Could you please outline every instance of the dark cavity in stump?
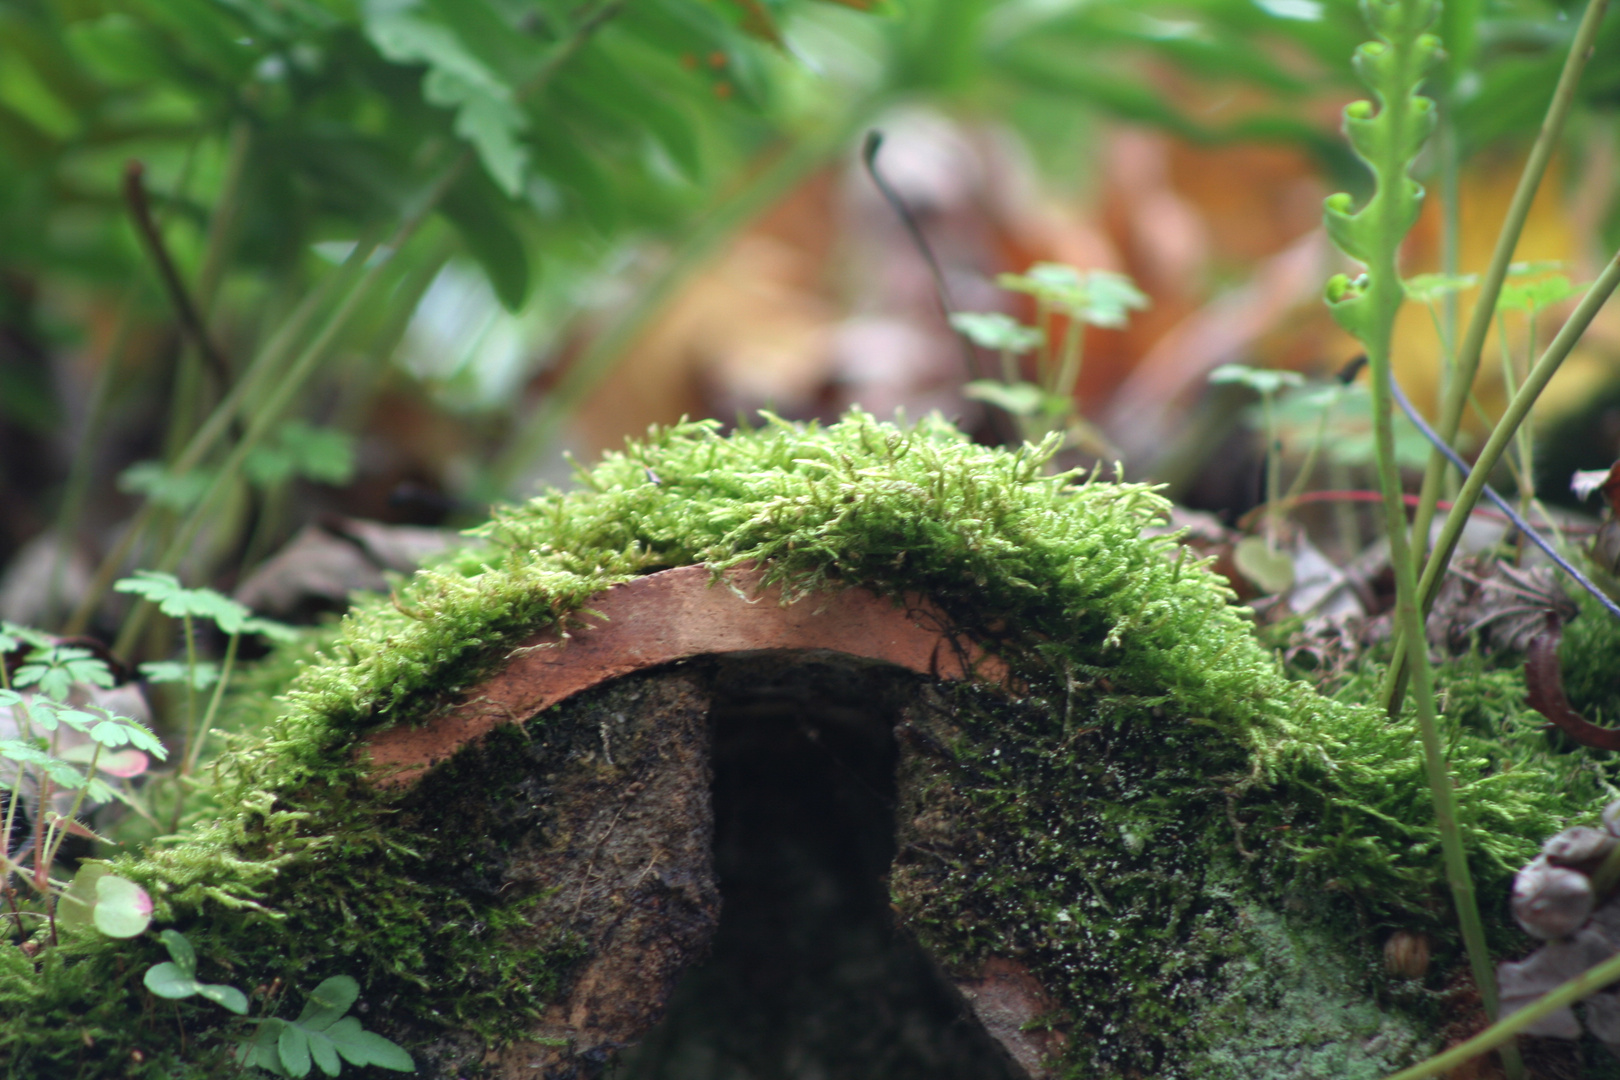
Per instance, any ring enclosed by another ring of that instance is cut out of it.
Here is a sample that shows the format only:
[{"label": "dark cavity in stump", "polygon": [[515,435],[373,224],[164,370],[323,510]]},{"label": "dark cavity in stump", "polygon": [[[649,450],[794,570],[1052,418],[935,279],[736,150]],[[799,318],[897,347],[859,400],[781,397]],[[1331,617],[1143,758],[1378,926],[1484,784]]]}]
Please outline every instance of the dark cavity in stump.
[{"label": "dark cavity in stump", "polygon": [[895,853],[896,767],[899,755],[893,729],[918,680],[895,669],[824,660],[763,658],[721,660],[715,667],[710,723],[713,773],[714,865],[723,904],[710,956],[683,976],[670,997],[668,1013],[611,1074],[615,1080],[733,1080],[798,1077],[1000,1080],[1021,1076],[923,951],[894,925],[886,878]]}]

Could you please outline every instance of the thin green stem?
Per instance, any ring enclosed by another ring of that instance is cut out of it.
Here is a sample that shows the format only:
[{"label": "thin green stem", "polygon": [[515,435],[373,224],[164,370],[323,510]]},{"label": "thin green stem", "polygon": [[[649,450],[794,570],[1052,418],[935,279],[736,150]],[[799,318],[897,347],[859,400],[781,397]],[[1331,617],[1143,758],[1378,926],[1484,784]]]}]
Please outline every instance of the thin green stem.
[{"label": "thin green stem", "polygon": [[[34,845],[34,871],[32,884],[36,892],[44,894],[49,892],[48,871],[48,864],[44,862],[45,815],[44,808],[50,805],[50,801],[54,793],[54,785],[48,774],[42,772],[38,779],[38,803],[40,810],[34,823],[35,828]],[[54,755],[55,749],[54,741],[50,751]]]},{"label": "thin green stem", "polygon": [[1620,954],[1571,979],[1510,1016],[1496,1022],[1476,1036],[1426,1061],[1391,1075],[1386,1080],[1424,1080],[1441,1075],[1494,1049],[1509,1050],[1510,1040],[1553,1012],[1570,1006],[1620,979]]},{"label": "thin green stem", "polygon": [[[74,800],[67,814],[52,822],[46,836],[47,848],[45,862],[47,874],[66,835],[65,826],[59,829],[58,824],[75,820],[85,801],[90,783],[94,777],[104,745],[98,741],[94,745],[91,759],[87,767],[85,782],[78,787]],[[45,804],[41,803],[40,815],[45,817]]]},{"label": "thin green stem", "polygon": [[251,151],[253,130],[250,122],[239,118],[230,129],[226,166],[219,197],[211,214],[204,252],[195,287],[196,306],[199,314],[206,322],[225,271],[228,253],[242,204],[243,181]]},{"label": "thin green stem", "polygon": [[[1457,355],[1453,376],[1446,387],[1437,429],[1448,444],[1454,446],[1465,403],[1477,372],[1494,309],[1532,203],[1545,174],[1574,101],[1577,87],[1608,5],[1608,0],[1591,0],[1574,35],[1556,89],[1500,229],[1490,263],[1481,282],[1479,295]],[[1414,533],[1425,545],[1448,462],[1436,450],[1429,456],[1414,522]]]},{"label": "thin green stem", "polygon": [[1071,400],[1082,368],[1084,344],[1084,323],[1076,315],[1071,315],[1066,328],[1062,349],[1060,365],[1052,391],[1063,398]]},{"label": "thin green stem", "polygon": [[[1509,344],[1505,314],[1498,312],[1498,330],[1501,371],[1505,395],[1511,400],[1517,389],[1519,381]],[[1514,451],[1518,465],[1515,471],[1515,479],[1520,499],[1520,512],[1523,513],[1526,496],[1526,478],[1524,473],[1523,436],[1522,431],[1516,435],[1514,442]]]},{"label": "thin green stem", "polygon": [[1278,439],[1274,414],[1273,393],[1264,390],[1261,395],[1263,422],[1266,434],[1266,488],[1265,537],[1268,550],[1276,550],[1278,514],[1281,506],[1280,459],[1280,444]]},{"label": "thin green stem", "polygon": [[126,291],[111,340],[95,371],[90,397],[71,461],[68,475],[54,525],[56,543],[47,590],[43,626],[55,623],[60,614],[58,606],[72,542],[85,506],[94,470],[92,448],[100,435],[116,370],[128,342],[139,285],[133,285]]},{"label": "thin green stem", "polygon": [[221,703],[233,669],[241,636],[239,632],[230,637],[217,682],[196,738],[190,745],[181,770],[181,776],[190,775],[195,769]]},{"label": "thin green stem", "polygon": [[1331,397],[1324,407],[1320,415],[1304,460],[1299,470],[1283,497],[1281,505],[1289,505],[1303,493],[1315,468],[1332,414],[1343,392],[1343,384],[1336,384]]},{"label": "thin green stem", "polygon": [[[1461,154],[1451,102],[1450,92],[1442,100],[1436,142],[1440,162],[1441,232],[1441,273],[1454,279],[1459,273],[1460,257],[1460,176]],[[1443,301],[1443,320],[1437,319],[1436,326],[1442,346],[1442,368],[1441,399],[1445,400],[1455,379],[1455,349],[1459,318],[1459,296],[1456,289],[1447,289]],[[1433,303],[1427,305],[1434,315]]]},{"label": "thin green stem", "polygon": [[16,778],[11,788],[11,796],[8,800],[3,833],[0,833],[0,857],[6,858],[6,867],[4,875],[0,879],[0,888],[9,888],[11,874],[16,867],[10,861],[10,847],[17,807],[21,800],[22,784],[26,775],[26,766],[18,762]]},{"label": "thin green stem", "polygon": [[194,737],[196,714],[196,687],[198,660],[197,656],[195,628],[193,616],[188,612],[182,616],[184,642],[186,651],[187,669],[185,688],[185,727],[182,745],[184,753],[188,755]]},{"label": "thin green stem", "polygon": [[[1448,881],[1470,967],[1488,1015],[1496,1017],[1499,1004],[1493,968],[1457,818],[1452,781],[1439,728],[1433,682],[1420,609],[1413,543],[1422,551],[1423,532],[1408,533],[1401,476],[1395,453],[1391,351],[1396,318],[1405,296],[1398,265],[1401,241],[1418,216],[1421,191],[1409,177],[1410,166],[1433,121],[1433,103],[1416,94],[1429,63],[1436,57],[1440,43],[1424,32],[1439,9],[1431,0],[1384,0],[1363,6],[1381,40],[1362,45],[1357,54],[1357,68],[1380,100],[1376,113],[1369,102],[1352,103],[1344,113],[1352,144],[1376,175],[1375,193],[1362,209],[1350,215],[1347,195],[1330,197],[1327,224],[1341,246],[1366,266],[1366,275],[1354,282],[1341,276],[1329,284],[1328,296],[1335,316],[1360,339],[1366,350],[1372,393],[1377,473],[1396,588],[1395,620],[1404,639],[1405,658],[1411,674],[1416,717]],[[1523,1071],[1517,1060],[1507,1063],[1511,1074]]]}]

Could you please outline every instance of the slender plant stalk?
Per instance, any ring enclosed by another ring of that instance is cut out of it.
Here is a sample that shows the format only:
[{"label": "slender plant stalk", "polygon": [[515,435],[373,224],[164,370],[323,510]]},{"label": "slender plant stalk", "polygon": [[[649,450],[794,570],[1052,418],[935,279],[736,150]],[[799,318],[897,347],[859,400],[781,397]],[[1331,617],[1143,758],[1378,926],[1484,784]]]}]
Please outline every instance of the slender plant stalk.
[{"label": "slender plant stalk", "polygon": [[231,676],[241,637],[240,631],[230,636],[219,675],[205,714],[194,738],[190,741],[180,772],[180,776],[187,776],[194,772],[203,747],[222,701],[225,690]]},{"label": "slender plant stalk", "polygon": [[[1449,885],[1472,973],[1488,1014],[1494,1019],[1499,1008],[1495,977],[1457,819],[1450,774],[1437,720],[1434,690],[1418,601],[1418,587],[1404,509],[1404,494],[1394,446],[1391,350],[1395,320],[1405,297],[1398,262],[1401,241],[1418,218],[1423,191],[1408,173],[1436,119],[1433,102],[1417,93],[1428,69],[1440,56],[1440,41],[1426,31],[1440,11],[1436,0],[1364,0],[1362,8],[1377,38],[1358,47],[1354,60],[1357,73],[1378,97],[1378,105],[1356,101],[1345,109],[1345,128],[1354,149],[1373,171],[1376,183],[1372,198],[1354,213],[1348,195],[1331,195],[1326,204],[1326,227],[1337,247],[1366,266],[1366,274],[1353,281],[1340,274],[1328,283],[1327,296],[1333,316],[1365,346],[1370,371],[1377,466],[1385,513],[1385,529],[1397,586],[1396,621],[1404,633],[1407,663],[1412,675],[1417,720]],[[1510,1075],[1522,1074],[1522,1065],[1507,1047],[1503,1056]]]},{"label": "slender plant stalk", "polygon": [[210,218],[203,256],[197,278],[195,297],[199,316],[205,327],[224,274],[231,243],[234,238],[242,204],[243,183],[253,144],[253,126],[244,119],[239,119],[230,127],[226,166],[219,195]]},{"label": "slender plant stalk", "polygon": [[185,686],[185,725],[182,745],[184,753],[182,759],[189,754],[195,734],[196,710],[196,685],[198,662],[196,644],[195,624],[192,615],[188,612],[182,616],[184,642],[186,651],[187,671]]},{"label": "slender plant stalk", "polygon": [[1281,446],[1277,433],[1274,412],[1274,392],[1262,391],[1261,396],[1263,424],[1266,435],[1266,488],[1265,541],[1268,550],[1275,551],[1277,544],[1278,523],[1281,512]]},{"label": "slender plant stalk", "polygon": [[[1608,0],[1591,0],[1574,35],[1556,89],[1500,229],[1490,263],[1481,282],[1479,295],[1457,353],[1451,378],[1447,381],[1437,428],[1448,444],[1454,446],[1462,414],[1476,375],[1495,306],[1530,209],[1575,100],[1575,93],[1608,5]],[[1419,544],[1425,546],[1447,467],[1445,456],[1434,450],[1428,460],[1413,530]]]},{"label": "slender plant stalk", "polygon": [[1503,1050],[1511,1045],[1510,1040],[1553,1012],[1572,1005],[1620,979],[1620,955],[1617,955],[1571,979],[1510,1016],[1494,1023],[1476,1036],[1430,1059],[1389,1076],[1386,1080],[1424,1080],[1441,1075],[1494,1049]]},{"label": "slender plant stalk", "polygon": [[1082,368],[1084,343],[1083,338],[1084,322],[1078,315],[1070,313],[1065,331],[1059,369],[1051,390],[1059,396],[1071,400]]},{"label": "slender plant stalk", "polygon": [[1306,490],[1320,454],[1332,414],[1343,392],[1343,384],[1336,382],[1331,396],[1320,415],[1304,460],[1286,492],[1277,504],[1277,513],[1281,514],[1290,505]]},{"label": "slender plant stalk", "polygon": [[[67,814],[58,816],[47,831],[45,841],[45,859],[44,864],[47,874],[66,835],[66,829],[63,823],[75,820],[82,807],[87,795],[90,781],[94,777],[104,745],[97,741],[93,747],[91,759],[86,770],[86,782],[77,789],[74,800]],[[46,816],[45,804],[41,803],[40,814],[42,819]]]}]

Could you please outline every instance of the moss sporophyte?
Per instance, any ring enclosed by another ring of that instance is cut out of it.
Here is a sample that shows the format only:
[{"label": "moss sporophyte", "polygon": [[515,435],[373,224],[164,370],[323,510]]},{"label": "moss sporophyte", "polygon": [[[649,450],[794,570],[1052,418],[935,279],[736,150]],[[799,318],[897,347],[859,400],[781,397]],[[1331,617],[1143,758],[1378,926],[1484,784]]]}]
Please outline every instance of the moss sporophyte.
[{"label": "moss sporophyte", "polygon": [[[1097,1077],[1378,1076],[1435,1046],[1443,986],[1460,968],[1421,750],[1405,728],[1368,705],[1377,672],[1349,680],[1336,701],[1285,674],[1219,576],[1165,535],[1144,535],[1170,508],[1150,487],[1047,471],[1054,442],[1010,451],[977,446],[941,420],[901,428],[855,412],[827,428],[778,422],[725,436],[709,421],[660,429],[580,474],[578,485],[499,510],[468,547],[419,572],[392,597],[361,601],[337,627],[275,655],[266,671],[297,672],[278,688],[246,676],[253,698],[231,706],[256,727],[204,772],[212,811],[176,842],[110,865],[153,896],[155,926],[184,931],[204,976],[307,992],[335,974],[357,979],[377,1029],[414,1052],[459,1030],[491,1045],[528,1036],[591,951],[558,910],[545,882],[505,887],[500,868],[521,839],[513,806],[543,831],[546,800],[526,771],[526,750],[599,718],[585,700],[523,717],[427,776],[435,794],[374,784],[356,747],[383,727],[424,723],[507,663],[515,645],[584,611],[602,590],[669,567],[760,567],[788,602],[856,586],[897,601],[920,594],[1012,672],[1006,685],[918,683],[914,750],[903,751],[892,898],[902,926],[951,972],[973,972],[995,957],[1015,959],[1049,995],[1059,1071]],[[155,934],[119,944],[79,935],[31,960],[19,949],[0,950],[0,1054],[15,1076],[215,1076],[222,1010],[191,999],[177,1002],[181,1023],[155,1021],[139,973],[166,959]],[[1602,779],[1580,759],[1546,753],[1539,731],[1449,714],[1439,720],[1450,748],[1462,838],[1498,956],[1521,942],[1504,911],[1508,883],[1544,837],[1596,810]],[[1382,945],[1395,929],[1429,937],[1435,958],[1425,981],[1385,975]]]}]

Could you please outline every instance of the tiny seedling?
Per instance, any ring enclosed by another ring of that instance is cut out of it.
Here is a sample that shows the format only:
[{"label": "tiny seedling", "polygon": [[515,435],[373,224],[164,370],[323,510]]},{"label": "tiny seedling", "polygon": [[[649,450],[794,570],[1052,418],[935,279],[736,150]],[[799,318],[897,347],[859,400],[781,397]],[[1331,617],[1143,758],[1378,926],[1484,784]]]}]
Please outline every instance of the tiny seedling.
[{"label": "tiny seedling", "polygon": [[[999,312],[986,313],[955,313],[950,318],[951,326],[980,347],[996,351],[999,357],[1002,382],[1009,387],[1022,382],[1016,359],[1045,342],[1045,333],[1037,328],[1025,326],[1009,316]],[[971,385],[992,384],[989,380],[981,380]]]},{"label": "tiny seedling", "polygon": [[290,1021],[272,1017],[262,1020],[252,1038],[241,1043],[236,1056],[240,1063],[258,1067],[276,1076],[302,1078],[316,1066],[328,1077],[340,1075],[343,1060],[358,1066],[373,1065],[394,1071],[415,1072],[414,1061],[404,1049],[378,1033],[364,1030],[358,1018],[345,1015],[359,996],[359,985],[352,977],[341,975],[325,979],[311,993],[297,1019]]},{"label": "tiny seedling", "polygon": [[[1002,313],[953,313],[951,325],[976,345],[999,353],[1002,380],[975,380],[964,387],[965,396],[999,407],[1017,419],[1021,436],[1035,443],[1051,432],[1063,432],[1068,445],[1081,447],[1099,456],[1115,453],[1101,431],[1081,417],[1074,396],[1083,361],[1084,329],[1087,325],[1115,329],[1125,327],[1130,311],[1146,308],[1148,300],[1127,276],[1108,271],[1084,271],[1057,263],[1037,263],[1023,274],[1001,274],[996,281],[1004,289],[1033,296],[1037,309],[1036,326],[1026,326]],[[1037,349],[1036,381],[1023,380],[1016,358]],[[1060,318],[1063,322],[1061,347],[1053,347]]]},{"label": "tiny seedling", "polygon": [[150,992],[159,997],[176,1000],[199,996],[211,1001],[239,1015],[246,1015],[249,1007],[248,999],[242,991],[229,985],[202,983],[196,979],[197,961],[195,949],[183,933],[167,928],[159,935],[172,960],[154,965],[146,971],[142,982]]},{"label": "tiny seedling", "polygon": [[[235,1057],[239,1065],[262,1069],[277,1077],[305,1078],[316,1066],[328,1077],[340,1076],[343,1061],[356,1066],[373,1065],[398,1072],[415,1072],[414,1061],[404,1049],[380,1034],[364,1030],[358,1018],[345,1015],[360,995],[359,983],[350,976],[340,975],[326,979],[314,988],[295,1021],[272,1017],[262,1018],[251,1036],[239,1042]],[[205,983],[197,979],[197,953],[191,943],[181,932],[168,928],[159,935],[171,959],[151,966],[143,977],[143,985],[156,996],[175,1001],[199,996],[243,1017],[249,1012],[249,1000],[242,991],[230,985]]]},{"label": "tiny seedling", "polygon": [[1303,386],[1305,378],[1294,371],[1259,369],[1240,364],[1224,364],[1212,371],[1208,378],[1211,385],[1238,384],[1248,387],[1260,396],[1266,444],[1266,488],[1265,527],[1263,537],[1247,537],[1236,546],[1233,555],[1239,570],[1268,593],[1282,593],[1292,587],[1295,574],[1292,558],[1277,547],[1277,524],[1282,502],[1280,482],[1281,448],[1274,408],[1277,394],[1283,389]]},{"label": "tiny seedling", "polygon": [[[293,640],[298,632],[282,624],[254,616],[247,607],[209,588],[185,588],[173,574],[141,570],[113,586],[118,591],[137,595],[157,605],[164,614],[182,619],[186,659],[183,664],[177,661],[150,662],[141,665],[142,674],[152,683],[179,683],[185,690],[185,728],[180,773],[187,776],[195,768],[212,723],[222,701],[243,633],[256,633],[280,641]],[[223,664],[218,668],[197,659],[196,619],[210,619],[229,637]],[[213,692],[199,728],[197,721],[197,693],[212,686]]]}]

